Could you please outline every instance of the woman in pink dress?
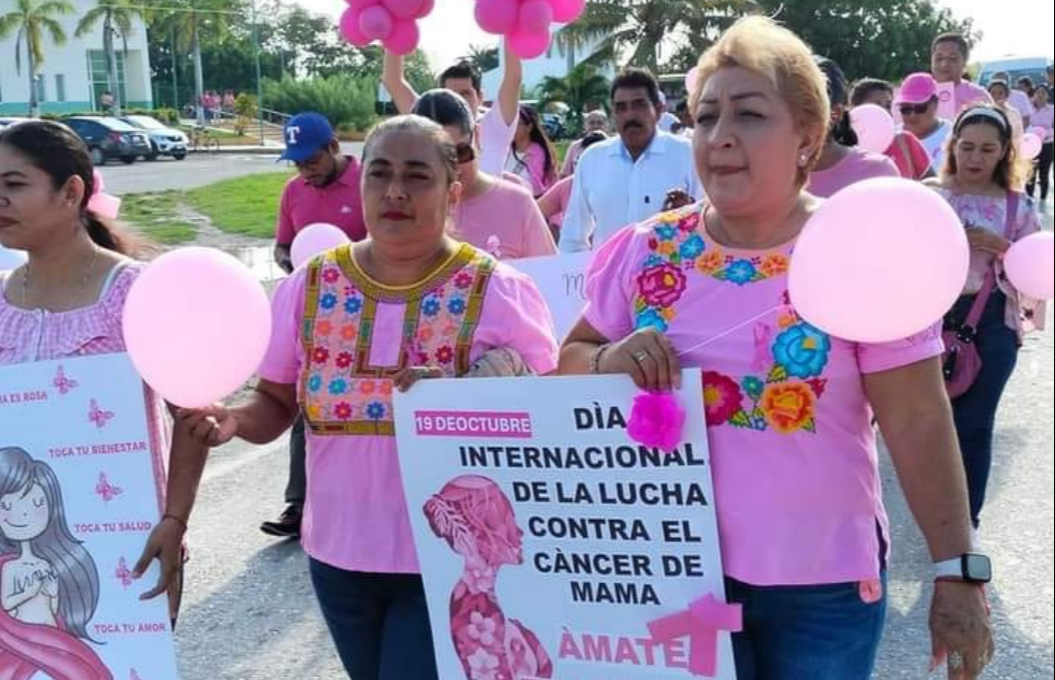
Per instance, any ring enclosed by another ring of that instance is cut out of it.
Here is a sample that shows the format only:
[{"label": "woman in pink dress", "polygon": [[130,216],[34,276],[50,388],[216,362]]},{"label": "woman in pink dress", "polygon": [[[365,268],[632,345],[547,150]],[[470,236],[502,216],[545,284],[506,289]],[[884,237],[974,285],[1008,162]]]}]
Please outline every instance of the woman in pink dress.
[{"label": "woman in pink dress", "polygon": [[451,548],[465,559],[465,569],[451,596],[450,614],[453,643],[468,680],[479,678],[485,670],[493,680],[529,680],[552,677],[553,667],[551,660],[535,634],[516,619],[507,618],[500,605],[495,591],[499,568],[523,564],[522,530],[517,526],[513,508],[497,484],[488,478],[477,476],[462,476],[451,481],[425,504],[424,512],[435,534],[446,541]]}]

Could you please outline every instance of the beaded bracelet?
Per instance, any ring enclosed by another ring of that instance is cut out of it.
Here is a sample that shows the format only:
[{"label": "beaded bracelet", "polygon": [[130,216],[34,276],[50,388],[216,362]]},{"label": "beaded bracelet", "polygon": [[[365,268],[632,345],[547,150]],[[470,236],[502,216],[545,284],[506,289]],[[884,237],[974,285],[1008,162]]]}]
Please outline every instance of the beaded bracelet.
[{"label": "beaded bracelet", "polygon": [[610,343],[606,343],[597,347],[591,355],[589,363],[589,370],[590,374],[600,374],[600,362],[606,352],[611,347]]}]

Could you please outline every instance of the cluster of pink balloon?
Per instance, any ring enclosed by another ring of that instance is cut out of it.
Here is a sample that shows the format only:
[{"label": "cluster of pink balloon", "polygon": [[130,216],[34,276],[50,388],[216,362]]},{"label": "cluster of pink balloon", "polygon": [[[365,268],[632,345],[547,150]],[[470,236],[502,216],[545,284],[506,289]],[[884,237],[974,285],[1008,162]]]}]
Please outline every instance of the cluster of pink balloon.
[{"label": "cluster of pink balloon", "polygon": [[435,0],[348,0],[348,6],[341,17],[339,25],[340,35],[348,42],[358,47],[364,47],[374,41],[381,41],[387,51],[395,54],[408,55],[416,50],[420,40],[420,32],[416,21],[425,17],[433,10]]},{"label": "cluster of pink balloon", "polygon": [[505,36],[510,50],[521,58],[534,59],[545,53],[549,47],[551,23],[569,23],[579,19],[585,8],[586,0],[476,0],[474,13],[477,23],[485,32]]},{"label": "cluster of pink balloon", "polygon": [[[856,342],[882,343],[914,336],[935,325],[953,305],[963,290],[969,268],[970,252],[964,228],[957,214],[939,194],[916,182],[893,177],[860,182],[834,195],[813,215],[797,242],[789,273],[789,294],[796,311],[811,324],[834,336]],[[1004,259],[1004,268],[1013,285],[1031,299],[1048,300],[1055,296],[1055,249],[1050,231],[1018,241]]]}]

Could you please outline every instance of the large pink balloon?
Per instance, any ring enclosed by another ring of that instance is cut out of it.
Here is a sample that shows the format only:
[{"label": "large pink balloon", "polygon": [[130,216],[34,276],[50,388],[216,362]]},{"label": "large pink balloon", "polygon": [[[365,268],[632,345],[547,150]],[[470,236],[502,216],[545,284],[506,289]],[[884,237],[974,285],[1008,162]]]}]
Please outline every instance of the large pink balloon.
[{"label": "large pink balloon", "polygon": [[523,59],[533,59],[539,57],[548,50],[550,42],[550,34],[548,30],[541,33],[528,33],[514,32],[507,35],[508,44],[512,52]]},{"label": "large pink balloon", "polygon": [[806,321],[833,336],[856,342],[882,343],[906,338],[924,331],[939,321],[959,297],[966,281],[970,256],[965,231],[956,213],[941,196],[919,183],[899,178],[882,178],[860,182],[831,197],[810,219],[797,242],[790,265],[789,290],[793,306]]},{"label": "large pink balloon", "polygon": [[553,8],[554,16],[553,20],[559,23],[570,23],[576,21],[584,12],[586,4],[586,0],[548,0]]},{"label": "large pink balloon", "polygon": [[1004,257],[1003,265],[1009,280],[1016,289],[1033,300],[1044,301],[1055,299],[1055,234],[1048,231],[1033,234],[1013,244]]},{"label": "large pink balloon", "polygon": [[548,31],[554,15],[553,9],[547,0],[527,0],[519,7],[518,20],[515,31],[519,33],[540,34]]},{"label": "large pink balloon", "polygon": [[349,6],[342,14],[339,25],[339,32],[343,39],[349,43],[357,47],[364,47],[371,42],[371,38],[364,35],[360,27],[361,16],[362,10],[354,7]]},{"label": "large pink balloon", "polygon": [[405,19],[395,22],[389,35],[383,42],[386,49],[393,54],[404,56],[411,54],[416,50],[420,40],[420,33],[416,19]]},{"label": "large pink balloon", "polygon": [[360,16],[360,32],[371,40],[384,40],[391,33],[394,22],[392,16],[388,10],[381,6],[372,6],[364,9]]},{"label": "large pink balloon", "polygon": [[355,9],[361,10],[371,6],[380,5],[382,0],[346,0],[346,4]]},{"label": "large pink balloon", "polygon": [[395,19],[410,19],[415,17],[420,8],[422,0],[382,0],[382,4],[386,7]]},{"label": "large pink balloon", "polygon": [[322,253],[326,251],[349,242],[348,236],[340,229],[332,224],[322,223],[315,223],[305,227],[298,232],[291,245],[291,259],[293,266],[297,268]]},{"label": "large pink balloon", "polygon": [[879,106],[872,104],[866,104],[855,108],[850,112],[851,124],[858,137],[859,147],[867,151],[878,154],[884,154],[894,141],[896,132],[895,125],[891,114]]},{"label": "large pink balloon", "polygon": [[192,408],[205,407],[234,393],[254,374],[266,351],[271,333],[271,313],[266,293],[250,271],[230,255],[211,248],[189,247],[168,252],[147,266],[130,289],[125,305],[123,317],[124,338],[132,361],[145,382],[165,399],[178,406]]},{"label": "large pink balloon", "polygon": [[416,19],[422,19],[429,15],[433,10],[435,6],[435,0],[422,0],[417,12],[414,17]]},{"label": "large pink balloon", "polygon": [[1021,138],[1019,147],[1020,153],[1023,157],[1029,160],[1035,159],[1039,156],[1043,149],[1043,138],[1033,133],[1027,133]]},{"label": "large pink balloon", "polygon": [[486,32],[498,35],[506,34],[513,30],[518,19],[519,5],[518,0],[477,0],[474,11],[474,15],[480,28]]}]

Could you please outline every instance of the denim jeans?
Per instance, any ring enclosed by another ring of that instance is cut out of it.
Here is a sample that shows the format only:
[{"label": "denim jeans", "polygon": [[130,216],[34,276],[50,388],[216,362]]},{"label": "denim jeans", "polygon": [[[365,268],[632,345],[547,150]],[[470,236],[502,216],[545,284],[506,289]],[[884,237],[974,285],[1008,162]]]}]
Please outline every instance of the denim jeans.
[{"label": "denim jeans", "polygon": [[290,463],[288,480],[285,492],[285,499],[286,503],[302,509],[306,498],[306,454],[305,425],[302,415],[298,414],[290,432]]},{"label": "denim jeans", "polygon": [[743,604],[744,631],[732,636],[738,680],[870,680],[886,614],[886,582],[883,578],[883,598],[871,604],[862,601],[858,583],[811,586],[758,587],[726,579],[728,601]]},{"label": "denim jeans", "polygon": [[[982,362],[981,370],[975,382],[968,391],[952,402],[955,424],[967,479],[972,523],[978,528],[991,468],[995,418],[1003,393],[1017,362],[1019,343],[1017,332],[1005,324],[1006,296],[1000,292],[994,292],[988,302],[978,325],[975,344]],[[964,296],[957,302],[947,319],[947,327],[954,327],[965,319],[974,300],[975,296]]]},{"label": "denim jeans", "polygon": [[351,680],[438,680],[427,606],[422,581],[419,575],[366,573],[345,571],[311,559],[310,571],[319,604],[343,665]]}]

